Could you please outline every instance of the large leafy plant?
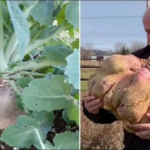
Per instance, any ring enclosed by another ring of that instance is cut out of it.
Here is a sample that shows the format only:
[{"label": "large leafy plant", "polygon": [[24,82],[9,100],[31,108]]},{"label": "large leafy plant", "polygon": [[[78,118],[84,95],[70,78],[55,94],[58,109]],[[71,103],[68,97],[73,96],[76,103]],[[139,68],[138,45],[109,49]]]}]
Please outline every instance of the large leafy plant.
[{"label": "large leafy plant", "polygon": [[55,119],[54,111],[63,110],[62,115],[67,124],[74,123],[78,126],[79,124],[79,52],[79,8],[79,1],[58,1],[0,1],[0,75],[1,79],[10,82],[16,93],[16,103],[20,109],[24,110],[26,114],[17,118],[17,124],[10,126],[4,130],[1,136],[1,140],[11,146],[18,148],[29,148],[32,144],[38,149],[79,149],[79,131],[73,132],[68,131],[58,134],[54,137],[54,146],[46,139],[48,133],[54,124],[54,117]]}]

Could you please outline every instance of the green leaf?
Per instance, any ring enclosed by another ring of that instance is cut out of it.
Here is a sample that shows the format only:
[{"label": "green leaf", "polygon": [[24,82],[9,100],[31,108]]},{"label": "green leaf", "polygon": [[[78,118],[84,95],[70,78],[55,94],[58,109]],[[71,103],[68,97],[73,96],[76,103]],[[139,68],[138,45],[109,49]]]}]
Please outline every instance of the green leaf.
[{"label": "green leaf", "polygon": [[17,63],[13,62],[15,63],[10,63],[9,66],[9,68],[13,68],[13,67],[17,66]]},{"label": "green leaf", "polygon": [[47,79],[52,79],[50,78],[54,75],[50,72],[46,74],[45,77]]},{"label": "green leaf", "polygon": [[79,132],[73,133],[75,132],[63,132],[65,133],[56,134],[55,139],[54,137],[54,142],[55,146],[53,146],[55,147],[51,146],[51,149],[55,149],[60,150],[64,149],[68,150],[66,149],[72,149],[70,150],[75,149],[77,149],[75,150],[79,149]]},{"label": "green leaf", "polygon": [[45,144],[44,147],[45,145],[45,150],[50,150],[52,146],[52,144],[48,141],[47,140]]},{"label": "green leaf", "polygon": [[38,121],[40,125],[41,129],[45,136],[46,137],[48,132],[49,132],[54,124],[53,125],[54,120],[54,116],[53,112],[49,112],[45,111],[39,112],[35,111],[32,113],[32,117],[36,119],[36,121]]},{"label": "green leaf", "polygon": [[32,79],[28,77],[21,77],[23,78],[19,78],[16,83],[18,84],[16,85],[18,85],[22,88],[24,88],[28,86],[28,84],[34,79]]},{"label": "green leaf", "polygon": [[59,40],[61,39],[55,38],[53,38],[49,40],[46,44],[46,46],[51,46],[64,45],[63,41]]},{"label": "green leaf", "polygon": [[11,18],[10,17],[9,12],[7,8],[3,3],[2,7],[3,17],[5,21],[9,21],[7,20]]},{"label": "green leaf", "polygon": [[48,73],[53,73],[54,72],[54,68],[51,67],[47,68],[41,69],[41,73],[47,74]]},{"label": "green leaf", "polygon": [[62,116],[65,121],[69,124],[70,123],[69,119],[67,115],[67,109],[64,109],[62,113]]},{"label": "green leaf", "polygon": [[7,4],[10,15],[12,20],[16,35],[17,35],[19,43],[19,46],[21,58],[23,58],[25,51],[26,48],[29,43],[30,39],[30,33],[27,20],[24,15],[24,14],[20,9],[17,4],[16,1],[7,1]]},{"label": "green leaf", "polygon": [[25,8],[28,8],[35,4],[37,2],[35,1],[26,1],[22,0],[24,1],[19,1],[21,5],[22,4]]},{"label": "green leaf", "polygon": [[79,90],[77,88],[76,90],[73,84],[71,84],[72,86],[72,91],[71,95],[77,100],[79,100]]},{"label": "green leaf", "polygon": [[56,27],[54,26],[50,27],[49,27],[43,30],[44,31],[40,34],[39,39],[45,39],[50,37],[51,36],[52,36],[58,31],[59,27],[59,26]]},{"label": "green leaf", "polygon": [[0,79],[4,77],[2,76],[4,75],[0,74]]},{"label": "green leaf", "polygon": [[38,26],[34,26],[30,31],[31,36],[30,34],[31,38],[32,39],[33,39],[39,31],[40,29],[40,27]]},{"label": "green leaf", "polygon": [[45,61],[47,59],[43,57],[37,57],[35,60],[36,63],[40,63]]},{"label": "green leaf", "polygon": [[56,17],[59,13],[61,10],[61,6],[59,4],[56,9],[54,11],[53,16]]},{"label": "green leaf", "polygon": [[17,125],[13,125],[8,127],[8,128],[4,130],[1,136],[1,138],[0,140],[4,142],[10,146],[18,148],[24,148],[24,147],[29,149],[31,146],[32,145],[39,149],[46,149],[46,145],[45,147],[44,142],[45,138],[43,133],[40,127],[40,123],[32,118],[31,118],[27,116],[20,116],[17,120]]},{"label": "green leaf", "polygon": [[65,74],[69,76],[69,82],[73,84],[76,89],[79,89],[79,50],[75,49],[77,50],[74,50],[73,54],[69,55],[67,58],[68,66],[66,68]]},{"label": "green leaf", "polygon": [[76,121],[77,125],[79,125],[79,105],[72,105],[68,108],[67,109],[67,113],[69,120],[74,121]]},{"label": "green leaf", "polygon": [[74,49],[78,49],[79,47],[79,39],[76,39],[72,44],[72,48]]},{"label": "green leaf", "polygon": [[79,1],[72,1],[67,5],[65,15],[66,13],[66,20],[74,26],[74,28],[79,28]]},{"label": "green leaf", "polygon": [[15,101],[18,107],[22,110],[24,109],[21,96],[19,96],[15,99],[17,100]]},{"label": "green leaf", "polygon": [[70,48],[63,45],[57,45],[59,46],[44,47],[44,53],[47,59],[53,61],[59,62],[60,63],[65,64],[68,62],[64,59],[66,59],[66,57],[72,53],[72,50]]},{"label": "green leaf", "polygon": [[77,100],[79,100],[79,94],[76,93],[73,97]]},{"label": "green leaf", "polygon": [[56,67],[53,73],[54,75],[61,74],[59,75],[64,75],[65,69],[65,67]]},{"label": "green leaf", "polygon": [[53,16],[54,6],[53,1],[38,1],[38,2],[35,6],[31,11],[30,14],[34,19],[34,20],[38,22],[42,25],[48,26],[52,25],[53,21]]},{"label": "green leaf", "polygon": [[59,75],[55,75],[53,76],[52,76],[51,80],[45,79],[46,78],[40,79],[36,79],[31,82],[30,81],[29,87],[25,88],[22,94],[22,96],[23,102],[28,109],[31,110],[43,111],[44,110],[50,111],[63,109],[70,106],[72,104],[71,91],[71,87],[69,83],[67,83],[67,82],[63,76]]},{"label": "green leaf", "polygon": [[35,49],[29,53],[34,57],[35,57],[35,56],[40,54],[40,51],[38,49]]},{"label": "green leaf", "polygon": [[63,118],[68,124],[73,123],[73,122],[69,120],[67,113],[67,109],[64,109],[62,113],[62,116]]},{"label": "green leaf", "polygon": [[74,28],[73,27],[69,29],[69,33],[70,37],[72,37],[73,39],[74,33]]},{"label": "green leaf", "polygon": [[16,1],[18,6],[23,2],[19,0],[20,1]]},{"label": "green leaf", "polygon": [[66,6],[69,4],[67,4],[63,5],[63,6],[56,18],[57,18],[58,24],[59,25],[65,21],[65,14]]}]

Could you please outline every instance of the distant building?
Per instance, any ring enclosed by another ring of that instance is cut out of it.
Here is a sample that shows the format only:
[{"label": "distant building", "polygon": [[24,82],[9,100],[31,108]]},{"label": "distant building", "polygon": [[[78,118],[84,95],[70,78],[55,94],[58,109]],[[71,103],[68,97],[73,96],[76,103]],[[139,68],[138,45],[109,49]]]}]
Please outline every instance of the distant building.
[{"label": "distant building", "polygon": [[104,60],[110,57],[110,55],[104,55],[103,58],[104,56]]},{"label": "distant building", "polygon": [[92,55],[91,58],[92,61],[103,60],[104,60],[109,57],[111,56],[107,55],[96,55],[98,56]]},{"label": "distant building", "polygon": [[91,56],[91,60],[94,61],[98,60],[97,59],[97,56]]}]

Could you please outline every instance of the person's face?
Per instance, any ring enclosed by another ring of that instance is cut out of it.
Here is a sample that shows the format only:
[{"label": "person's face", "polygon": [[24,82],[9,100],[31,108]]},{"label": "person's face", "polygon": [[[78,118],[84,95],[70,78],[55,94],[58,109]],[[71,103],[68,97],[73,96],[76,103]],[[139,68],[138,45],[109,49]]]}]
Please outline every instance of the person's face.
[{"label": "person's face", "polygon": [[147,19],[147,18],[143,20],[143,23],[145,31],[147,35],[148,44],[150,45],[150,19]]}]

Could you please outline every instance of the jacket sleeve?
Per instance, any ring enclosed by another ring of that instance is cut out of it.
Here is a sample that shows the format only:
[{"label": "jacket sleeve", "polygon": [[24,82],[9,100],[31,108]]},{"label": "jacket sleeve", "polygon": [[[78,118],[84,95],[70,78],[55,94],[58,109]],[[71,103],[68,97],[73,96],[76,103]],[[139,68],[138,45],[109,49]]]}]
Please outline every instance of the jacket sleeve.
[{"label": "jacket sleeve", "polygon": [[109,124],[114,122],[117,121],[116,117],[114,115],[107,111],[103,109],[100,109],[100,110],[99,114],[92,114],[89,112],[87,110],[84,105],[84,100],[82,104],[84,115],[85,113],[85,116],[95,123],[105,124]]}]

